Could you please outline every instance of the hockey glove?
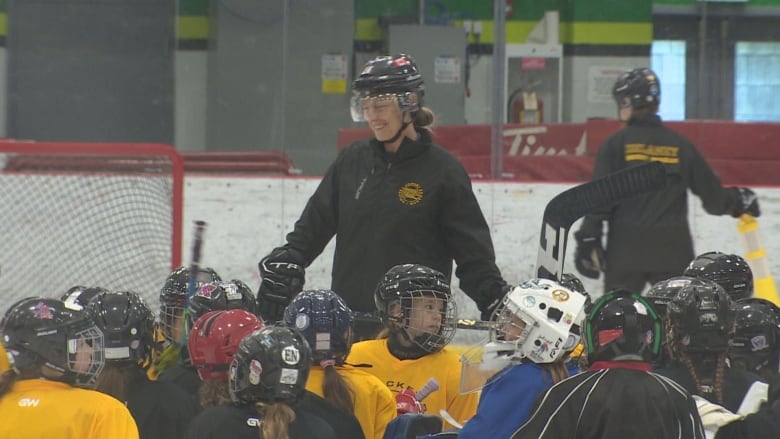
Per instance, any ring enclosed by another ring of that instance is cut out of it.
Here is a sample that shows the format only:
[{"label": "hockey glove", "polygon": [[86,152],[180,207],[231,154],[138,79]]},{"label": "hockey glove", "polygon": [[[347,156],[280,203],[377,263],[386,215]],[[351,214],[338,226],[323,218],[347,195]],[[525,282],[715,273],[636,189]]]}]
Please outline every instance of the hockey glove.
[{"label": "hockey glove", "polygon": [[575,234],[577,242],[575,254],[575,265],[578,272],[584,276],[590,278],[597,279],[602,271],[604,271],[606,263],[605,258],[605,253],[601,243],[601,239],[597,237],[580,237]]},{"label": "hockey glove", "polygon": [[283,318],[285,308],[302,289],[305,282],[305,263],[303,255],[295,249],[281,246],[273,251],[258,263],[261,281],[257,296],[257,307],[263,319],[269,322],[276,322]]},{"label": "hockey glove", "polygon": [[480,318],[483,321],[491,321],[495,318],[494,314],[497,307],[502,301],[504,297],[513,287],[509,285],[503,285],[500,290],[500,294],[495,298],[490,301],[485,307],[481,309],[481,313]]},{"label": "hockey glove", "polygon": [[753,190],[743,187],[735,187],[730,189],[737,191],[737,201],[735,209],[732,213],[733,217],[737,218],[744,214],[748,214],[756,218],[760,216],[760,209],[757,196]]}]

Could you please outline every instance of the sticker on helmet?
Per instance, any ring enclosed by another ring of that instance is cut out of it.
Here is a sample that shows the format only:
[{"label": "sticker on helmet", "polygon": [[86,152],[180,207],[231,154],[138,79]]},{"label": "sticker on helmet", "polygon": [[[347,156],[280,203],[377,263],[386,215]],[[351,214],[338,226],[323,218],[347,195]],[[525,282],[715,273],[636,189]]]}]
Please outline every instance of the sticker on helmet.
[{"label": "sticker on helmet", "polygon": [[319,351],[328,350],[330,349],[331,341],[331,334],[328,332],[319,332],[315,334],[315,344],[314,349]]},{"label": "sticker on helmet", "polygon": [[558,290],[553,290],[551,293],[552,297],[555,301],[562,302],[568,301],[570,297],[568,292],[564,290],[556,289]]},{"label": "sticker on helmet", "polygon": [[750,339],[751,345],[751,351],[754,352],[766,349],[770,347],[764,334],[755,336]]},{"label": "sticker on helmet", "polygon": [[648,315],[648,311],[644,304],[638,301],[635,301],[633,305],[637,313],[641,315]]},{"label": "sticker on helmet", "polygon": [[299,371],[296,369],[292,369],[282,368],[279,381],[281,384],[292,385],[297,384]]},{"label": "sticker on helmet", "polygon": [[249,363],[249,374],[248,379],[251,385],[258,385],[260,382],[263,369],[261,364],[258,360],[254,359]]},{"label": "sticker on helmet", "polygon": [[310,323],[310,320],[308,314],[303,313],[299,313],[296,317],[295,322],[295,328],[302,331],[308,328]]},{"label": "sticker on helmet", "polygon": [[282,351],[281,356],[282,354],[282,359],[286,364],[291,365],[297,365],[300,361],[300,353],[298,349],[294,346],[286,346]]},{"label": "sticker on helmet", "polygon": [[534,297],[532,296],[527,296],[523,298],[523,305],[530,308],[535,306],[536,301]]}]

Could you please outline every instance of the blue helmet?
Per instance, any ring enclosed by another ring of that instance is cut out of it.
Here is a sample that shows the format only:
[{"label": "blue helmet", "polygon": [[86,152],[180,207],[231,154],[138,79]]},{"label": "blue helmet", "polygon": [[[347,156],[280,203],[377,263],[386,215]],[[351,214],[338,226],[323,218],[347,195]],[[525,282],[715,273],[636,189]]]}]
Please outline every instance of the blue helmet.
[{"label": "blue helmet", "polygon": [[337,364],[343,364],[351,348],[352,342],[352,330],[353,318],[352,311],[341,297],[331,290],[310,290],[299,293],[285,309],[283,320],[285,326],[296,329],[304,335],[312,350],[313,361],[317,363],[329,359],[335,359]]}]

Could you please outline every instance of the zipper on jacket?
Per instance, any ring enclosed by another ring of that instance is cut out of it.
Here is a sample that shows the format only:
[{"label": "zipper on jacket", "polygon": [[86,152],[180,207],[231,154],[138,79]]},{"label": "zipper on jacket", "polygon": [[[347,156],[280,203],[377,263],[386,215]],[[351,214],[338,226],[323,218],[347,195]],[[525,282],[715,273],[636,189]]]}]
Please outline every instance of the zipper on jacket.
[{"label": "zipper on jacket", "polygon": [[354,198],[356,200],[358,200],[361,192],[366,182],[368,177],[364,177],[360,183],[356,191]]}]

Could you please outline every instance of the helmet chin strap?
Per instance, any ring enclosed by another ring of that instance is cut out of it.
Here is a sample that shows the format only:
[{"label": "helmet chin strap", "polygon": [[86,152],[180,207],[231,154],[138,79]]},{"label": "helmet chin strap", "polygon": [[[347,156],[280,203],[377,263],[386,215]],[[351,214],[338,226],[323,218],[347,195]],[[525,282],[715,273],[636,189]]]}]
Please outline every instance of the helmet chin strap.
[{"label": "helmet chin strap", "polygon": [[391,144],[397,141],[403,134],[403,133],[407,127],[411,124],[411,121],[406,121],[406,115],[411,113],[407,112],[406,110],[403,114],[403,118],[404,120],[398,131],[396,133],[391,139],[382,142],[385,144]]}]

